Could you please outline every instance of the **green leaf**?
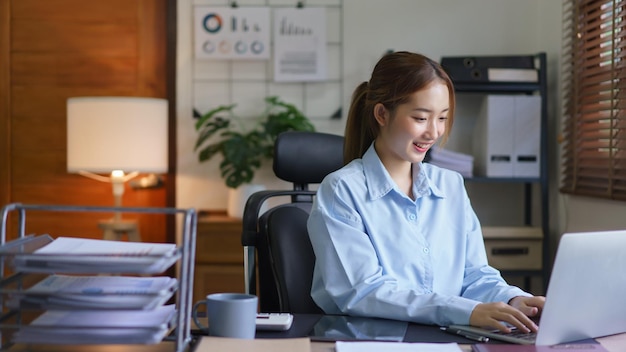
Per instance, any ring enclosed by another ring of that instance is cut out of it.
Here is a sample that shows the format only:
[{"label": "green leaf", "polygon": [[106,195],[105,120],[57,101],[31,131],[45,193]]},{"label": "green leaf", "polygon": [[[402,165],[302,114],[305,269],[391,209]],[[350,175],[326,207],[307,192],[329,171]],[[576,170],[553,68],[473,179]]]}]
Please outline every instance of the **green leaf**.
[{"label": "green leaf", "polygon": [[208,121],[212,120],[218,113],[228,111],[232,115],[232,111],[236,105],[237,104],[232,104],[230,105],[223,105],[219,106],[216,108],[211,110],[203,115],[196,121],[195,125],[195,129],[198,130]]},{"label": "green leaf", "polygon": [[230,120],[225,120],[219,119],[212,123],[208,124],[200,131],[195,145],[195,149],[199,148],[203,143],[209,139],[220,130],[228,129],[230,126]]},{"label": "green leaf", "polygon": [[213,156],[222,151],[222,147],[223,149],[222,143],[215,143],[205,147],[199,152],[198,157],[199,162],[203,162],[211,159]]}]

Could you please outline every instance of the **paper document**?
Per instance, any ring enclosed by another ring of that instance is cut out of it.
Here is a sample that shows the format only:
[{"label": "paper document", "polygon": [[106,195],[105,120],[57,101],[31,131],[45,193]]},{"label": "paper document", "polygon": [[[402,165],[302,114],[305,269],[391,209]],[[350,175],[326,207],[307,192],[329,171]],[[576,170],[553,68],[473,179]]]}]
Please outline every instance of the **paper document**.
[{"label": "paper document", "polygon": [[177,279],[168,277],[142,277],[120,276],[85,276],[51,275],[25,290],[9,294],[8,307],[16,309],[20,307],[34,307],[42,309],[121,309],[153,309],[165,303],[173,294],[177,286]]},{"label": "paper document", "polygon": [[473,177],[474,156],[452,151],[437,146],[433,146],[430,151],[430,159],[429,163],[444,168],[459,172],[464,177]]},{"label": "paper document", "polygon": [[157,273],[165,271],[170,266],[180,257],[180,253],[175,244],[116,241],[76,238],[60,237],[31,253],[15,254],[14,265],[18,271],[27,272],[41,272],[52,273],[60,271],[68,273],[86,273],[96,270],[100,273],[131,272],[136,273]]},{"label": "paper document", "polygon": [[240,352],[309,352],[311,351],[309,338],[288,338],[266,339],[241,339],[214,337],[201,337],[196,347],[194,352],[210,352],[217,351]]},{"label": "paper document", "polygon": [[335,352],[378,352],[382,351],[389,352],[462,352],[461,348],[455,343],[416,343],[394,342],[351,342],[337,341],[335,345]]},{"label": "paper document", "polygon": [[47,311],[35,319],[28,325],[20,327],[13,337],[14,342],[75,344],[80,343],[107,343],[111,344],[124,343],[155,343],[161,340],[165,333],[172,327],[171,323],[176,312],[174,305],[166,305],[147,311],[127,311],[123,310],[109,311],[60,311],[53,310]]}]

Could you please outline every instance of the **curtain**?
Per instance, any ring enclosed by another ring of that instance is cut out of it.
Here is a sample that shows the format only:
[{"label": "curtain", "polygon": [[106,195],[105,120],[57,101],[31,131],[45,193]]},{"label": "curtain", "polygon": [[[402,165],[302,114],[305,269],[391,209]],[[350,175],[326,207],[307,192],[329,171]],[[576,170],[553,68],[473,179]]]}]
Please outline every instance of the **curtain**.
[{"label": "curtain", "polygon": [[624,48],[626,35],[625,6],[626,0],[563,0],[563,83],[563,157],[561,187],[561,192],[565,193],[620,200],[626,200],[626,65]]}]

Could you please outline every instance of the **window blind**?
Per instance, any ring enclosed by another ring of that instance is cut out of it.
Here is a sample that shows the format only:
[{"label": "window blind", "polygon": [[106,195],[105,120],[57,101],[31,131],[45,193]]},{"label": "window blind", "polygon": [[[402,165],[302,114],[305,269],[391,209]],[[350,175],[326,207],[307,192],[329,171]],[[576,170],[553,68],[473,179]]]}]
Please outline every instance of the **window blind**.
[{"label": "window blind", "polygon": [[625,48],[626,44],[626,0],[564,0],[563,5],[563,90],[563,157],[561,187],[561,192],[588,196],[621,200],[626,200],[626,52]]}]

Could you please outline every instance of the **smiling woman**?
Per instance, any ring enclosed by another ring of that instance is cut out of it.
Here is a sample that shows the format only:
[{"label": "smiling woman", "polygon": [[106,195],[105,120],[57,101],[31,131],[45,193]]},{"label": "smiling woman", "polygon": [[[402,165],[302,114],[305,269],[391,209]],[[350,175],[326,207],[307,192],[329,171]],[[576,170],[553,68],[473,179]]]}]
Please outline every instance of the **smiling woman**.
[{"label": "smiling woman", "polygon": [[497,270],[488,264],[479,220],[473,210],[460,173],[422,162],[427,151],[436,143],[449,135],[453,123],[455,102],[453,83],[439,64],[422,55],[408,52],[397,52],[384,55],[376,65],[369,81],[361,83],[355,90],[346,126],[344,160],[347,165],[327,176],[319,187],[308,222],[308,230],[316,259],[311,294],[315,302],[325,313],[375,317],[441,325],[459,324],[491,327],[505,331],[510,331],[502,322],[506,322],[525,332],[538,329],[529,317],[539,315],[545,298],[533,296],[517,287],[508,285]]}]

